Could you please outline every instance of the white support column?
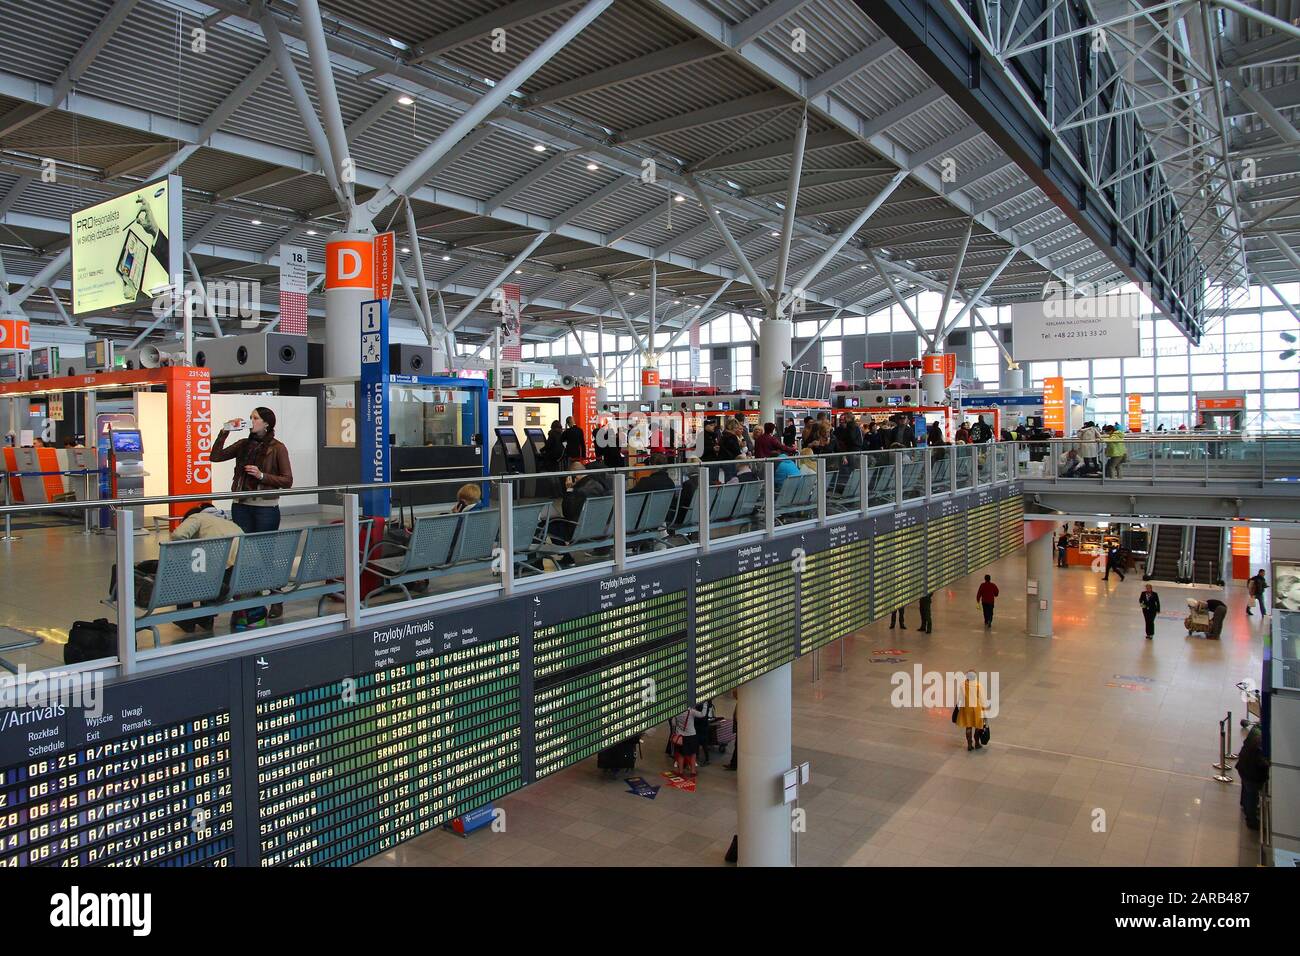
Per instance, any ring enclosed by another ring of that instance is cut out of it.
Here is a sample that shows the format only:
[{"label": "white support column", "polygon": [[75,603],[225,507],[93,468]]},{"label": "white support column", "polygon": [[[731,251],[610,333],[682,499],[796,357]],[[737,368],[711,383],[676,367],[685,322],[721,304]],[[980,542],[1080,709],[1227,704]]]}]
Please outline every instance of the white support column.
[{"label": "white support column", "polygon": [[779,430],[782,421],[784,364],[790,363],[792,351],[792,323],[787,319],[776,317],[771,313],[761,322],[759,332],[759,355],[760,415],[762,422],[775,422]]},{"label": "white support column", "polygon": [[[923,370],[922,381],[923,402],[927,405],[940,405],[945,403],[945,376],[940,362],[940,368],[937,372]],[[927,350],[926,357],[938,356],[942,358],[942,343],[938,343],[935,348]]]},{"label": "white support column", "polygon": [[654,372],[657,381],[658,365],[658,355],[655,344],[658,297],[658,283],[657,262],[651,259],[650,309],[648,319],[648,329],[642,367],[642,377],[641,396],[642,402],[650,403],[652,411],[657,410],[657,403],[661,394],[660,384],[650,384],[646,381],[647,373]]},{"label": "white support column", "polygon": [[1053,637],[1054,567],[1054,558],[1052,542],[1052,531],[1056,523],[1045,521],[1026,524],[1026,537],[1039,531],[1039,536],[1026,546],[1027,559],[1026,604],[1026,630],[1029,636],[1048,638]]},{"label": "white support column", "polygon": [[1007,368],[1004,363],[999,370],[999,389],[1004,390],[1014,390],[1019,391],[1024,388],[1024,382],[1023,369],[1018,366],[1015,368]]},{"label": "white support column", "polygon": [[[324,373],[327,378],[355,378],[360,376],[360,309],[362,303],[374,297],[373,290],[341,284],[331,287],[327,280],[325,293],[326,307],[326,321],[324,345]],[[342,284],[373,265],[373,235],[368,233],[334,233],[326,238],[326,256],[337,258],[336,262],[326,264],[326,276],[336,275]],[[365,244],[359,248],[351,243]]]},{"label": "white support column", "polygon": [[740,686],[738,694],[737,770],[738,784],[738,864],[743,867],[787,867],[791,865],[791,808],[782,802],[782,774],[792,766],[792,664],[786,664]]}]

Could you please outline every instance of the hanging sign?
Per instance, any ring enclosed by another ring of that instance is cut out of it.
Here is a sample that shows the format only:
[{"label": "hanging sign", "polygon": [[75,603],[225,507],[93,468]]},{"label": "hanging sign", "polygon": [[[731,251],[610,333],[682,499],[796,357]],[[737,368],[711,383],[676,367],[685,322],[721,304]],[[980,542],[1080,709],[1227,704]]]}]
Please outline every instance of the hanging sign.
[{"label": "hanging sign", "polygon": [[279,289],[280,318],[278,330],[284,334],[307,335],[308,254],[305,247],[280,245],[280,266]]}]

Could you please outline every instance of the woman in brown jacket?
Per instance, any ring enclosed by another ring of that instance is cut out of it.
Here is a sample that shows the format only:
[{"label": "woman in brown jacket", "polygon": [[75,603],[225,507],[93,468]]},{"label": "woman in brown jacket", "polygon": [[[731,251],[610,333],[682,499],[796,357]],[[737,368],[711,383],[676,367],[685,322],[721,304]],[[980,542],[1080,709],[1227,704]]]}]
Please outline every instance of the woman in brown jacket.
[{"label": "woman in brown jacket", "polygon": [[[211,453],[212,462],[236,459],[231,488],[233,492],[292,488],[293,480],[288,451],[285,445],[274,437],[276,419],[273,410],[258,406],[249,416],[250,437],[238,440],[227,449],[225,443],[231,429],[240,425],[237,419],[226,422],[218,434]],[[246,533],[277,530],[280,523],[279,499],[275,496],[238,498],[232,506],[231,518]]]}]

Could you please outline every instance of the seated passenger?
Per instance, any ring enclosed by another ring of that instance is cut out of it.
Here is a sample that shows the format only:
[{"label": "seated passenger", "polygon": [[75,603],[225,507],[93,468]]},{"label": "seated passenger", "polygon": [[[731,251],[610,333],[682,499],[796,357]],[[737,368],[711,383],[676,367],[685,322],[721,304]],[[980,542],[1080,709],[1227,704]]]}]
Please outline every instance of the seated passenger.
[{"label": "seated passenger", "polygon": [[1059,456],[1059,475],[1066,478],[1075,477],[1082,467],[1082,462],[1076,450],[1072,448]]},{"label": "seated passenger", "polygon": [[782,455],[777,458],[774,476],[774,488],[778,491],[787,478],[799,476],[801,473],[800,468],[793,459],[786,455]]},{"label": "seated passenger", "polygon": [[743,455],[737,462],[736,473],[731,480],[726,483],[730,484],[758,481],[760,477],[753,470],[750,459],[747,456]]},{"label": "seated passenger", "polygon": [[608,491],[597,475],[587,474],[583,463],[574,461],[570,465],[571,476],[565,479],[565,490],[562,500],[562,518],[552,520],[550,534],[553,539],[562,543],[568,543],[572,538],[587,498],[606,496]]},{"label": "seated passenger", "polygon": [[480,503],[482,494],[479,484],[475,483],[466,483],[459,488],[457,494],[457,501],[451,512],[456,513],[472,510]]},{"label": "seated passenger", "polygon": [[[637,480],[634,486],[635,492],[646,492],[662,490],[677,490],[671,472],[668,468],[659,467]],[[648,464],[652,466],[663,466],[671,463],[667,455],[660,453],[652,453],[649,458]]]}]

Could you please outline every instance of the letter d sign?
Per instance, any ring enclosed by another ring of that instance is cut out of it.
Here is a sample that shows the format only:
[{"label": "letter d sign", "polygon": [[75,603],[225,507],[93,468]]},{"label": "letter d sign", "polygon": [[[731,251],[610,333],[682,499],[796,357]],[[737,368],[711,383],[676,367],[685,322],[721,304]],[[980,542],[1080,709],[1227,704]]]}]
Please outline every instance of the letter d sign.
[{"label": "letter d sign", "polygon": [[368,237],[362,240],[344,239],[328,242],[326,253],[326,289],[349,288],[369,290],[373,288],[373,243]]}]

